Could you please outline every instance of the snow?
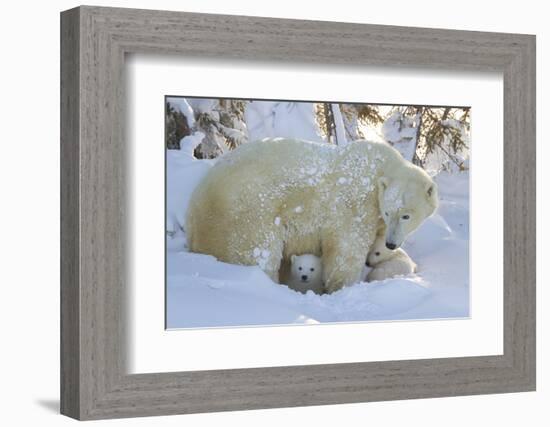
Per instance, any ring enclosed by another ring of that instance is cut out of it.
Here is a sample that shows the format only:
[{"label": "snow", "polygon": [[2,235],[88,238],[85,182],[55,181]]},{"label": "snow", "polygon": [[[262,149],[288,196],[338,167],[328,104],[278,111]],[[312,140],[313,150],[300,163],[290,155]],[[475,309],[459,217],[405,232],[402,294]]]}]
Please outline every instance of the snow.
[{"label": "snow", "polygon": [[245,267],[222,263],[209,256],[182,252],[168,252],[168,261],[169,266],[167,294],[167,323],[169,328],[296,324],[310,324],[329,322],[399,318],[399,313],[423,302],[430,296],[430,291],[416,278],[393,279],[389,288],[384,281],[370,284],[360,283],[329,295],[317,295],[310,291],[304,295],[285,286],[273,283],[258,267]]},{"label": "snow", "polygon": [[398,150],[406,160],[411,161],[414,155],[416,147],[416,135],[419,117],[411,118],[406,116],[399,111],[396,111],[387,118],[382,126],[382,130],[383,138],[392,144],[394,148]]},{"label": "snow", "polygon": [[[182,99],[186,99],[192,110],[197,113],[202,113],[215,114],[217,113],[215,109],[218,103],[218,100],[213,98],[212,99],[208,98],[180,98]],[[176,99],[181,99],[179,98],[173,98]],[[173,99],[171,97],[170,101]]]},{"label": "snow", "polygon": [[[197,160],[189,156],[188,144],[193,145],[199,136],[183,142],[183,150],[167,150],[167,328],[183,328],[322,323],[468,317],[469,311],[469,172],[453,173],[442,172],[436,178],[441,205],[437,212],[423,223],[419,229],[402,246],[418,265],[418,274],[369,283],[360,282],[328,295],[317,295],[310,291],[304,295],[274,282],[257,266],[241,266],[223,263],[208,255],[189,253],[186,248],[183,220],[192,191],[213,164],[215,160]],[[267,250],[258,246],[253,253],[259,264],[270,256]]]},{"label": "snow", "polygon": [[323,141],[317,130],[317,125],[315,121],[314,104],[307,102],[288,102],[252,101],[246,105],[245,114],[245,122],[247,123],[250,141],[260,140],[267,137],[289,137],[318,142],[323,142]]},{"label": "snow", "polygon": [[195,124],[195,120],[193,110],[186,98],[176,97],[168,98],[167,101],[173,108],[180,112],[186,117],[188,126],[191,128],[193,128]]},{"label": "snow", "polygon": [[194,155],[194,151],[198,145],[202,142],[205,136],[203,132],[196,132],[191,135],[186,136],[180,140],[180,155],[189,157],[192,161],[195,159]]},{"label": "snow", "polygon": [[[184,243],[183,227],[184,223],[184,218],[192,191],[204,176],[215,161],[213,160],[197,160],[192,156],[193,149],[200,141],[202,133],[198,132],[193,135],[185,137],[181,140],[182,150],[166,150],[166,229],[168,236],[167,247],[177,249],[182,247],[180,243]],[[177,237],[177,242],[172,241]]]}]

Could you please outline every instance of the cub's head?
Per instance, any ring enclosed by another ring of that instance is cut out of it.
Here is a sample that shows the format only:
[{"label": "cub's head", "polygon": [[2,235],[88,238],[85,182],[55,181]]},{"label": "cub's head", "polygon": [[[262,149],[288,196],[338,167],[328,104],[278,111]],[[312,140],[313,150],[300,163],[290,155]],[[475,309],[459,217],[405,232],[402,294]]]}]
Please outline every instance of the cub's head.
[{"label": "cub's head", "polygon": [[369,267],[374,267],[380,263],[385,261],[391,258],[395,253],[395,252],[391,250],[386,247],[386,241],[385,236],[383,233],[382,235],[378,235],[375,241],[371,247],[367,257],[366,265]]},{"label": "cub's head", "polygon": [[437,185],[426,172],[414,165],[410,165],[394,173],[394,177],[381,176],[378,180],[378,197],[380,214],[386,225],[385,244],[388,249],[392,250],[400,247],[408,235],[418,228],[421,223],[435,211],[438,205]]},{"label": "cub's head", "polygon": [[308,254],[302,255],[291,255],[291,273],[293,277],[304,283],[308,283],[316,281],[320,279],[322,274],[322,263],[320,258],[314,255]]}]

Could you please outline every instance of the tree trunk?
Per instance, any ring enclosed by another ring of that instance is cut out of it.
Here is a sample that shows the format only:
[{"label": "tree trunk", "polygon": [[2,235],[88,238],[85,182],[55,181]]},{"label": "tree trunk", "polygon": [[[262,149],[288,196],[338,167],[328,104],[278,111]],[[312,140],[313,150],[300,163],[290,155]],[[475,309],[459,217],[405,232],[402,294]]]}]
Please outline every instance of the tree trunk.
[{"label": "tree trunk", "polygon": [[343,146],[347,145],[348,141],[347,142],[345,127],[344,122],[339,104],[330,104],[331,106],[332,116],[334,121],[334,125],[335,137],[336,145]]},{"label": "tree trunk", "polygon": [[334,117],[331,104],[329,103],[324,103],[325,127],[326,125],[327,143],[334,143],[337,145],[338,143],[336,139],[335,124]]},{"label": "tree trunk", "polygon": [[417,124],[417,127],[415,137],[415,145],[414,152],[412,160],[412,163],[420,167],[423,167],[423,163],[417,152],[419,141],[421,137],[421,130],[423,122],[423,119],[424,107],[418,107],[417,110],[417,114],[419,117]]}]

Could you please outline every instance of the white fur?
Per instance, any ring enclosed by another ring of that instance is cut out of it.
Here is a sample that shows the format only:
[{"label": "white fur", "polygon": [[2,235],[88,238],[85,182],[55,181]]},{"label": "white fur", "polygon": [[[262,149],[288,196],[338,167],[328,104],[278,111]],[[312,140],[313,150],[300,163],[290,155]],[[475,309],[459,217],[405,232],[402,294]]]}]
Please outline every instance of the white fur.
[{"label": "white fur", "polygon": [[386,246],[385,233],[380,233],[377,238],[368,255],[367,262],[371,269],[367,276],[367,281],[383,280],[401,275],[408,275],[416,272],[417,266],[403,249],[399,248],[394,250],[389,250]]},{"label": "white fur", "polygon": [[320,258],[311,254],[305,254],[303,255],[291,255],[291,263],[290,274],[287,285],[291,288],[305,294],[309,289],[318,294],[323,294],[322,269],[322,262]]}]

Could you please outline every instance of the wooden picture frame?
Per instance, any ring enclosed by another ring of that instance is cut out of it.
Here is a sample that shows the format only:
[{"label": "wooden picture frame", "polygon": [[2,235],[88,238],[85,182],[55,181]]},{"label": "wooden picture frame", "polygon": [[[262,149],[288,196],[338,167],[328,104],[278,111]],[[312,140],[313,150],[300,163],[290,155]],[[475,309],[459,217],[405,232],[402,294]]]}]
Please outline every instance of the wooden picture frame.
[{"label": "wooden picture frame", "polygon": [[[108,8],[84,6],[61,13],[61,413],[81,420],[315,405],[477,394],[528,391],[535,389],[535,36],[526,35],[461,31],[174,12]],[[124,62],[126,53],[158,53],[234,59],[255,59],[343,65],[375,65],[460,70],[485,70],[502,72],[504,81],[504,355],[492,356],[298,366],[128,375],[126,369],[125,279],[127,270],[125,224]]]}]

